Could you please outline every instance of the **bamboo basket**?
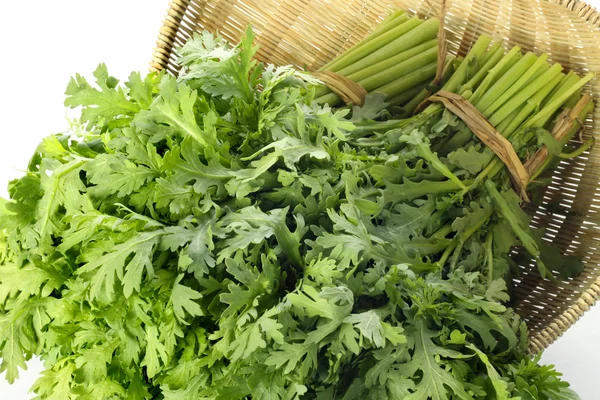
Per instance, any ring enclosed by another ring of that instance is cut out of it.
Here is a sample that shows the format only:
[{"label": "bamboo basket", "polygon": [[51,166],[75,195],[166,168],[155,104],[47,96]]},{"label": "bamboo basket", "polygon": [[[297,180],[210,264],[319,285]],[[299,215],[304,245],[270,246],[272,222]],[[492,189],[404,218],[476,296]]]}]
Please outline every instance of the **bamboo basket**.
[{"label": "bamboo basket", "polygon": [[[367,35],[392,9],[400,8],[422,17],[434,15],[442,0],[171,0],[167,16],[161,29],[151,64],[152,69],[177,73],[175,49],[195,32],[205,30],[217,32],[236,44],[248,24],[252,24],[260,49],[257,56],[262,61],[283,65],[290,64],[310,70],[317,69]],[[534,265],[520,265],[520,278],[515,280],[516,309],[531,329],[531,352],[536,353],[547,347],[579,319],[600,297],[600,185],[600,144],[576,158],[562,162],[554,173],[551,185],[545,189],[543,205],[528,210],[533,217],[532,226],[546,229],[545,239],[566,254],[583,256],[586,269],[581,276],[557,284],[540,278]],[[600,73],[600,15],[591,6],[576,0],[447,0],[445,26],[449,53],[465,55],[478,36],[484,33],[505,41],[506,46],[520,45],[525,51],[549,54],[551,60],[582,74],[589,72]],[[597,76],[587,88],[593,95],[597,107],[584,125],[583,140],[591,135],[600,141],[600,80]]]}]

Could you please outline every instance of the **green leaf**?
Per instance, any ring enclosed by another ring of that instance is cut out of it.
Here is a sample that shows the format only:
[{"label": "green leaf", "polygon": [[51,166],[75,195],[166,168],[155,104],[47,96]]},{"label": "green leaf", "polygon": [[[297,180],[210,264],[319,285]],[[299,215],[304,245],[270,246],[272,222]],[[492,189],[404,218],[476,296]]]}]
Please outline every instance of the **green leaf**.
[{"label": "green leaf", "polygon": [[64,207],[67,215],[73,215],[80,212],[89,210],[91,206],[84,195],[80,194],[86,190],[84,185],[80,178],[80,171],[85,161],[75,159],[65,164],[63,164],[55,160],[44,159],[42,163],[41,170],[41,183],[44,194],[37,205],[37,219],[35,228],[40,238],[40,244],[43,246],[50,246],[52,239],[52,235],[61,228],[61,221],[62,217],[58,214],[60,207]]},{"label": "green leaf", "polygon": [[117,79],[109,75],[105,64],[100,64],[94,72],[94,76],[100,91],[89,84],[85,78],[78,74],[70,80],[65,93],[67,97],[64,102],[67,107],[73,108],[83,106],[81,120],[90,124],[90,126],[99,125],[106,125],[114,120],[124,117],[130,117],[134,114],[140,111],[140,106],[136,104],[128,99],[122,89],[117,87],[118,81]]},{"label": "green leaf", "polygon": [[25,363],[26,359],[19,343],[20,335],[15,324],[10,321],[6,321],[7,317],[2,317],[0,320],[0,339],[4,344],[1,354],[2,356],[2,362],[0,365],[0,373],[6,372],[6,379],[11,385],[18,379],[19,375],[18,369],[20,368],[26,371],[27,367]]},{"label": "green leaf", "polygon": [[116,279],[122,283],[123,292],[126,297],[131,296],[134,291],[139,292],[145,271],[150,278],[153,273],[152,258],[155,248],[165,231],[156,231],[154,232],[141,232],[126,242],[115,245],[114,249],[105,254],[98,257],[98,254],[88,256],[92,259],[76,271],[80,275],[89,274],[90,290],[90,296],[92,300],[98,298],[104,288],[104,294],[110,300],[114,299]]},{"label": "green leaf", "polygon": [[124,158],[110,154],[100,154],[92,161],[86,164],[85,169],[90,180],[95,186],[90,189],[90,193],[99,198],[107,197],[114,194],[121,198],[136,192],[149,181],[157,177],[157,172],[145,166],[136,164]]},{"label": "green leaf", "polygon": [[20,268],[11,263],[0,265],[0,303],[5,304],[7,299],[18,297],[24,300],[31,296],[36,296],[47,297],[55,290],[59,289],[63,284],[67,277],[51,266],[43,266],[44,268],[28,263]]},{"label": "green leaf", "polygon": [[140,364],[141,366],[146,367],[147,374],[149,378],[152,378],[162,371],[163,367],[161,365],[167,365],[169,360],[164,344],[159,341],[157,326],[146,326],[146,348],[145,355]]},{"label": "green leaf", "polygon": [[475,352],[475,353],[484,364],[486,368],[488,377],[491,381],[496,395],[496,399],[501,400],[505,400],[514,399],[510,395],[508,388],[508,383],[502,379],[500,375],[494,368],[486,354],[481,351],[471,344],[467,345],[467,347]]},{"label": "green leaf", "polygon": [[544,129],[539,128],[535,130],[537,137],[538,145],[544,145],[548,150],[548,155],[555,156],[561,153],[563,147],[560,141],[556,140],[551,133]]},{"label": "green leaf", "polygon": [[199,304],[194,301],[202,298],[202,295],[198,292],[190,288],[179,283],[183,277],[182,273],[176,278],[171,295],[171,301],[174,311],[176,317],[180,323],[186,325],[186,312],[192,317],[200,316],[204,315],[203,311]]},{"label": "green leaf", "polygon": [[368,94],[365,98],[364,104],[362,107],[354,106],[352,109],[352,121],[371,120],[379,118],[383,113],[386,109],[389,104],[385,101],[387,97],[384,93],[373,92]]},{"label": "green leaf", "polygon": [[173,226],[165,228],[166,234],[161,238],[160,247],[164,249],[169,248],[172,252],[181,248],[180,259],[189,259],[189,263],[185,264],[185,268],[188,272],[193,273],[197,279],[201,279],[205,275],[210,273],[209,268],[214,267],[216,263],[213,254],[215,246],[212,235],[213,225],[215,221],[215,216],[210,213],[198,219],[197,227],[192,225],[187,227],[179,226]]},{"label": "green leaf", "polygon": [[[528,219],[521,216],[522,211],[515,211],[514,201],[511,202],[510,190],[509,194],[504,196],[499,193],[492,181],[489,180],[485,182],[485,186],[496,207],[496,211],[510,226],[525,248],[536,260],[538,264],[538,268],[542,277],[546,277],[549,273],[539,257],[540,253],[539,247],[532,237],[528,227]],[[506,198],[508,196],[508,202]]]},{"label": "green leaf", "polygon": [[43,371],[32,387],[32,391],[36,393],[38,396],[48,400],[63,400],[72,398],[72,388],[74,385],[74,374],[76,367],[74,363],[70,362],[62,362],[49,369]]},{"label": "green leaf", "polygon": [[414,331],[411,330],[410,334],[414,335],[414,346],[411,361],[397,366],[397,370],[404,376],[413,377],[419,370],[422,375],[420,382],[415,387],[413,393],[405,398],[410,400],[421,399],[425,400],[430,399],[440,400],[447,399],[451,394],[461,399],[473,399],[464,389],[463,383],[455,379],[445,368],[446,359],[464,358],[468,357],[454,350],[444,348],[434,343],[433,339],[440,334],[426,327],[425,321],[417,320],[414,325]]},{"label": "green leaf", "polygon": [[585,267],[582,261],[583,257],[572,255],[563,255],[557,246],[553,246],[543,239],[543,231],[536,230],[532,230],[532,235],[540,250],[540,259],[548,270],[557,273],[560,278],[565,279],[578,277],[583,272]]},{"label": "green leaf", "polygon": [[400,137],[400,142],[406,143],[415,146],[417,154],[428,162],[436,170],[456,184],[460,189],[466,189],[466,187],[460,179],[438,158],[436,153],[432,152],[429,141],[425,135],[420,131],[415,129],[416,130],[411,131],[410,135],[405,135]]},{"label": "green leaf", "polygon": [[201,161],[198,154],[203,150],[188,137],[181,142],[181,147],[175,147],[165,154],[163,167],[163,171],[168,174],[168,180],[182,186],[187,184],[191,184],[196,194],[204,195],[210,193],[214,198],[222,197],[226,192],[225,184],[236,176],[236,170],[224,167],[219,161],[219,157],[210,150],[205,150],[206,164]]},{"label": "green leaf", "polygon": [[292,233],[288,227],[286,220],[288,209],[273,209],[267,214],[255,207],[245,207],[238,213],[232,213],[225,216],[220,221],[226,233],[234,233],[235,235],[223,241],[218,262],[230,256],[239,250],[245,250],[252,244],[260,244],[266,239],[272,236],[276,238],[279,250],[288,257],[289,260],[297,266],[302,266],[304,262],[299,253],[300,245],[300,240],[306,231],[303,221],[300,217],[296,217],[297,229]]},{"label": "green leaf", "polygon": [[118,345],[118,342],[109,342],[89,348],[80,349],[80,356],[75,361],[77,369],[76,373],[80,373],[86,382],[94,383],[102,381],[107,375],[107,366],[112,360],[115,349]]},{"label": "green leaf", "polygon": [[119,383],[107,378],[97,383],[91,384],[84,388],[80,386],[78,388],[79,399],[86,400],[108,399],[125,395],[126,391]]},{"label": "green leaf", "polygon": [[194,109],[198,96],[196,92],[183,83],[178,84],[175,78],[168,75],[164,75],[159,85],[159,96],[147,110],[143,110],[135,116],[132,125],[142,131],[163,137],[167,135],[180,135],[184,138],[189,137],[193,139],[199,144],[201,149],[217,147],[216,131],[214,127],[217,117],[215,113],[210,113],[203,117],[204,127],[199,126],[194,113]]},{"label": "green leaf", "polygon": [[273,149],[276,154],[280,154],[289,170],[296,170],[296,165],[303,157],[307,156],[314,159],[325,160],[329,160],[331,155],[322,147],[300,139],[288,136],[285,137],[266,146],[260,150],[261,153]]},{"label": "green leaf", "polygon": [[457,236],[482,222],[480,221],[487,221],[489,219],[490,213],[493,207],[489,202],[482,198],[479,202],[471,202],[468,207],[462,208],[463,216],[454,219],[452,223],[452,229],[457,232]]},{"label": "green leaf", "polygon": [[238,334],[236,338],[232,343],[230,347],[231,351],[230,357],[231,361],[236,361],[250,357],[254,353],[259,349],[265,349],[268,340],[280,344],[284,343],[283,335],[280,332],[282,325],[272,318],[278,313],[278,309],[271,309],[263,314],[257,321],[249,324]]},{"label": "green leaf", "polygon": [[387,339],[392,342],[393,346],[399,343],[405,343],[406,339],[400,334],[402,332],[402,328],[398,327],[393,327],[380,319],[379,315],[373,310],[372,310],[358,314],[352,314],[344,319],[345,323],[353,324],[363,337],[370,341],[375,347],[384,347]]},{"label": "green leaf", "polygon": [[486,166],[490,159],[487,153],[481,152],[477,147],[473,146],[467,149],[461,148],[448,154],[447,158],[449,163],[467,171],[472,175],[476,175]]}]

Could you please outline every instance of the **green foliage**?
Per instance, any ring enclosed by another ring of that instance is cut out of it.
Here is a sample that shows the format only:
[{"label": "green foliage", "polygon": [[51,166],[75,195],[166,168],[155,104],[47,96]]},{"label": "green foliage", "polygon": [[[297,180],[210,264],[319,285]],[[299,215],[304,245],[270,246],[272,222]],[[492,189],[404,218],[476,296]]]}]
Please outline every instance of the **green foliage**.
[{"label": "green foliage", "polygon": [[[311,102],[315,79],[290,67],[265,66],[252,59],[256,51],[251,32],[235,48],[205,32],[181,48],[182,75],[177,79],[163,74],[134,75],[121,87],[102,64],[95,72],[95,88],[79,75],[68,84],[66,106],[82,108],[81,133],[47,138],[39,147],[24,177],[9,184],[10,200],[0,202],[0,368],[12,383],[33,355],[41,356],[47,368],[32,388],[38,399],[233,399],[448,399],[575,398],[551,368],[540,367],[525,354],[524,324],[501,303],[509,300],[498,264],[507,263],[510,247],[525,242],[537,251],[544,249],[527,231],[527,222],[505,190],[478,191],[472,198],[448,200],[466,187],[455,167],[474,173],[482,166],[477,156],[440,158],[432,148],[448,123],[421,120],[419,128],[383,135],[379,144],[350,141],[356,123],[378,125],[385,114],[383,97],[371,97],[365,109],[355,108],[351,122],[348,109],[334,109]],[[492,231],[493,272],[480,265],[488,256],[480,244],[488,231]],[[454,271],[445,270],[439,259],[460,240]],[[571,275],[577,270],[565,265]]]}]

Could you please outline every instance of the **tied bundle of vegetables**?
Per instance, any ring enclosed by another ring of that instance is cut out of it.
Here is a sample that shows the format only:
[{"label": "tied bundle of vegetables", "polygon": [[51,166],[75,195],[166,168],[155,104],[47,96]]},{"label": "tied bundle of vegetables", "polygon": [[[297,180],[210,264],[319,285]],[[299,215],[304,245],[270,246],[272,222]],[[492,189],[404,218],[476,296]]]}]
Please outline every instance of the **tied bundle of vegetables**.
[{"label": "tied bundle of vegetables", "polygon": [[[419,207],[428,224],[425,234],[429,245],[418,253],[428,257],[423,267],[431,270],[441,266],[453,271],[457,266],[485,272],[489,278],[506,277],[514,260],[507,255],[512,246],[522,245],[537,264],[542,277],[551,277],[553,272],[564,278],[577,276],[584,267],[576,257],[564,257],[542,240],[542,233],[529,229],[529,218],[520,208],[520,201],[529,201],[526,190],[529,183],[540,185],[534,179],[549,166],[553,159],[544,155],[559,156],[564,146],[574,135],[593,106],[588,95],[581,95],[581,88],[593,78],[591,74],[581,78],[573,73],[563,74],[560,64],[548,65],[547,55],[521,54],[519,47],[513,47],[506,55],[499,43],[490,45],[490,37],[481,36],[456,71],[433,99],[443,100],[445,105],[454,102],[456,111],[467,98],[472,106],[462,110],[460,119],[441,104],[432,104],[413,118],[381,122],[366,119],[356,122],[358,128],[348,135],[350,143],[370,155],[379,156],[384,152],[395,156],[371,167],[358,192],[364,205],[361,211],[375,219],[388,207],[414,206],[417,199],[428,195],[432,205]],[[568,117],[573,124],[562,125],[551,134],[552,127]],[[486,128],[475,136],[471,130],[473,126]],[[511,190],[511,179],[516,183],[518,194]],[[505,155],[504,160],[496,156],[492,148]],[[450,92],[459,93],[460,97],[441,94]],[[582,151],[590,146],[590,140],[582,147]],[[572,108],[570,117],[564,114]],[[505,156],[510,151],[513,158]]]},{"label": "tied bundle of vegetables", "polygon": [[[409,119],[394,120],[381,95],[369,96],[364,107],[334,109],[313,100],[319,81],[290,67],[257,64],[250,31],[236,48],[207,32],[193,38],[181,50],[182,76],[132,74],[123,87],[101,65],[95,72],[96,88],[79,75],[68,85],[66,106],[82,108],[81,120],[71,134],[46,137],[32,158],[25,176],[9,184],[10,200],[1,202],[0,325],[1,368],[12,382],[33,354],[41,356],[47,368],[33,389],[39,399],[490,399],[577,399],[553,368],[540,366],[527,355],[527,327],[509,307],[503,265],[509,263],[508,250],[533,235],[499,164],[456,117],[435,103]],[[493,105],[504,96],[510,103],[525,91],[494,86],[513,73],[509,56],[483,38],[445,84],[445,90],[471,95]],[[559,146],[540,130],[577,90],[581,78],[557,75],[559,81],[524,118],[510,138],[520,154],[541,138],[552,152]]]},{"label": "tied bundle of vegetables", "polygon": [[[364,39],[335,59],[321,68],[320,72],[327,71],[340,75],[358,84],[368,92],[376,92],[384,94],[388,97],[388,104],[394,106],[402,106],[412,113],[418,104],[418,99],[425,99],[418,94],[423,93],[436,75],[439,50],[437,37],[440,25],[436,18],[422,20],[416,17],[410,17],[403,11],[394,12],[376,29]],[[341,99],[326,86],[321,86],[316,91],[315,95],[317,103],[327,103],[331,105],[340,105]],[[454,57],[447,57],[446,63],[450,65],[454,61]]]}]

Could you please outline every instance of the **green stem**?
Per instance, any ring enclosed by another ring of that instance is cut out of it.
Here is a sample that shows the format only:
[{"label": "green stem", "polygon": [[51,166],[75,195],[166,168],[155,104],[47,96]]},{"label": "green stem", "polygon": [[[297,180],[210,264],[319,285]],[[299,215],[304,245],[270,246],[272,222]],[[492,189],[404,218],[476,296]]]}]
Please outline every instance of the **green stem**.
[{"label": "green stem", "polygon": [[422,83],[410,89],[405,91],[394,97],[387,100],[390,106],[403,106],[409,101],[417,96],[424,90],[426,90],[428,83]]},{"label": "green stem", "polygon": [[589,150],[594,143],[594,139],[595,138],[591,137],[587,140],[580,146],[575,150],[569,153],[561,153],[556,156],[560,158],[563,159],[569,159],[577,157],[581,155],[586,151]]},{"label": "green stem", "polygon": [[376,91],[385,94],[389,97],[393,97],[409,89],[422,83],[431,81],[435,75],[437,65],[436,61],[415,70],[377,89]]},{"label": "green stem", "polygon": [[560,82],[550,93],[547,98],[545,98],[541,105],[543,107],[548,103],[554,100],[564,89],[573,85],[579,80],[579,76],[576,75],[573,71],[569,71],[563,78]]},{"label": "green stem", "polygon": [[491,69],[489,71],[487,75],[478,87],[471,98],[471,102],[475,104],[482,95],[486,93],[487,89],[494,83],[496,79],[502,76],[508,68],[512,67],[517,61],[520,55],[520,47],[515,46]]},{"label": "green stem", "polygon": [[437,57],[438,51],[436,41],[429,41],[399,54],[398,55],[370,66],[356,73],[349,75],[348,78],[358,83],[368,91],[376,89],[412,71],[432,62],[437,62]]},{"label": "green stem", "polygon": [[[526,70],[510,87],[506,86],[509,89],[505,89],[503,93],[498,97],[485,109],[481,108],[483,114],[488,118],[494,114],[494,112],[504,105],[510,99],[510,104],[514,104],[514,100],[519,96],[515,96],[528,82],[536,72],[543,68],[544,65],[548,66],[546,62],[548,55],[546,54],[542,54],[533,64],[533,65]],[[536,91],[530,92],[523,90],[518,94],[522,97],[524,92],[530,96],[534,94]],[[554,64],[559,67],[556,73],[560,73],[562,67],[558,64]],[[542,87],[544,81],[541,82],[543,83],[539,85],[538,89]],[[504,75],[509,76],[510,74]]]},{"label": "green stem", "polygon": [[348,76],[378,62],[389,59],[397,54],[407,50],[436,37],[440,22],[436,19],[429,19],[423,22],[419,21],[415,18],[408,21],[399,27],[400,28],[414,20],[419,22],[417,26],[401,35],[394,34],[389,35],[393,39],[382,46],[378,47],[379,43],[378,40],[386,36],[386,33],[379,38],[374,40],[362,51],[359,48],[356,55],[348,58],[350,60],[344,68],[330,68],[331,71],[336,72],[344,76]]},{"label": "green stem", "polygon": [[484,185],[496,207],[497,212],[505,219],[528,252],[534,256],[539,256],[539,250],[534,241],[530,238],[519,224],[519,221],[510,208],[491,180],[486,180]]},{"label": "green stem", "polygon": [[[574,123],[572,128],[565,136],[561,141],[561,143],[563,146],[578,132],[581,127],[580,121],[585,120],[588,113],[592,111],[594,107],[594,103],[590,102],[584,108]],[[547,157],[543,164],[531,175],[531,180],[535,180],[538,176],[546,170],[552,161],[552,157]]]},{"label": "green stem", "polygon": [[537,110],[549,94],[562,80],[561,73],[551,80],[541,89],[530,98],[526,102],[521,109],[516,109],[509,115],[495,128],[506,137],[508,137],[533,113]]},{"label": "green stem", "polygon": [[[437,40],[431,40],[401,53],[391,58],[369,66],[368,67],[346,77],[359,84],[369,92],[388,83],[414,70],[437,60]],[[333,92],[326,86],[320,86],[315,93],[315,98],[319,98]]]},{"label": "green stem", "polygon": [[494,113],[489,119],[489,120],[492,125],[496,126],[506,118],[507,118],[510,113],[520,108],[522,109],[524,103],[531,97],[532,97],[545,86],[550,86],[549,83],[553,85],[556,77],[560,77],[562,67],[559,63],[554,65],[515,95]]},{"label": "green stem", "polygon": [[412,115],[420,104],[427,98],[430,93],[430,91],[426,88],[424,88],[420,91],[403,107],[405,111],[408,115]]},{"label": "green stem", "polygon": [[[520,134],[526,132],[527,128],[534,127],[543,127],[549,119],[562,105],[569,98],[595,75],[590,73],[573,85],[569,87],[566,87],[562,93],[557,93],[555,99],[551,101],[541,110],[523,124],[513,133],[504,132],[504,137],[510,137],[515,134]],[[503,169],[504,165],[496,156],[486,168],[475,180],[475,182],[481,182],[486,176],[492,179]]]},{"label": "green stem", "polygon": [[481,59],[485,55],[486,49],[491,41],[490,37],[482,34],[478,39],[456,71],[444,85],[442,89],[451,92],[455,93],[458,89],[465,81],[471,64],[473,60]]},{"label": "green stem", "polygon": [[443,226],[430,237],[436,239],[441,239],[446,238],[446,236],[452,232],[452,223],[448,223]]},{"label": "green stem", "polygon": [[531,68],[536,61],[537,57],[532,53],[528,53],[522,58],[509,70],[497,80],[495,84],[490,87],[474,104],[479,110],[485,111],[492,103],[506,92],[508,87],[509,88]]},{"label": "green stem", "polygon": [[[460,87],[459,93],[467,91],[471,91],[479,85],[485,77],[495,65],[497,65],[504,56],[504,51],[501,47],[494,51],[494,52],[477,72],[470,80]],[[498,48],[500,45],[498,42]]]},{"label": "green stem", "polygon": [[487,268],[488,270],[487,272],[488,288],[493,280],[494,265],[493,256],[493,230],[489,229],[485,239],[484,246],[486,253]]},{"label": "green stem", "polygon": [[472,225],[458,237],[458,244],[455,250],[454,250],[450,264],[450,271],[454,270],[459,258],[461,250],[468,239],[472,236],[486,223],[487,223],[493,214],[494,210],[490,207],[487,213],[481,218],[473,225]]},{"label": "green stem", "polygon": [[479,60],[477,68],[477,72],[478,72],[487,64],[489,60],[495,56],[496,52],[501,51],[504,55],[504,51],[502,47],[502,43],[500,42],[495,42],[490,44],[490,46],[486,51],[483,57]]},{"label": "green stem", "polygon": [[336,71],[349,65],[374,51],[417,26],[421,21],[417,18],[411,18],[405,13],[391,20],[389,24],[383,23],[364,39],[346,51],[336,58],[319,69],[321,71],[327,70],[332,71]]},{"label": "green stem", "polygon": [[538,113],[523,124],[523,128],[534,127],[540,127],[544,126],[554,113],[556,111],[562,106],[564,102],[580,89],[588,82],[594,78],[595,74],[593,73],[589,73],[582,78],[574,85],[567,88],[555,99],[547,104]]},{"label": "green stem", "polygon": [[442,269],[447,260],[454,250],[458,244],[457,241],[452,241],[454,242],[450,243],[448,247],[447,247],[437,263]]}]

